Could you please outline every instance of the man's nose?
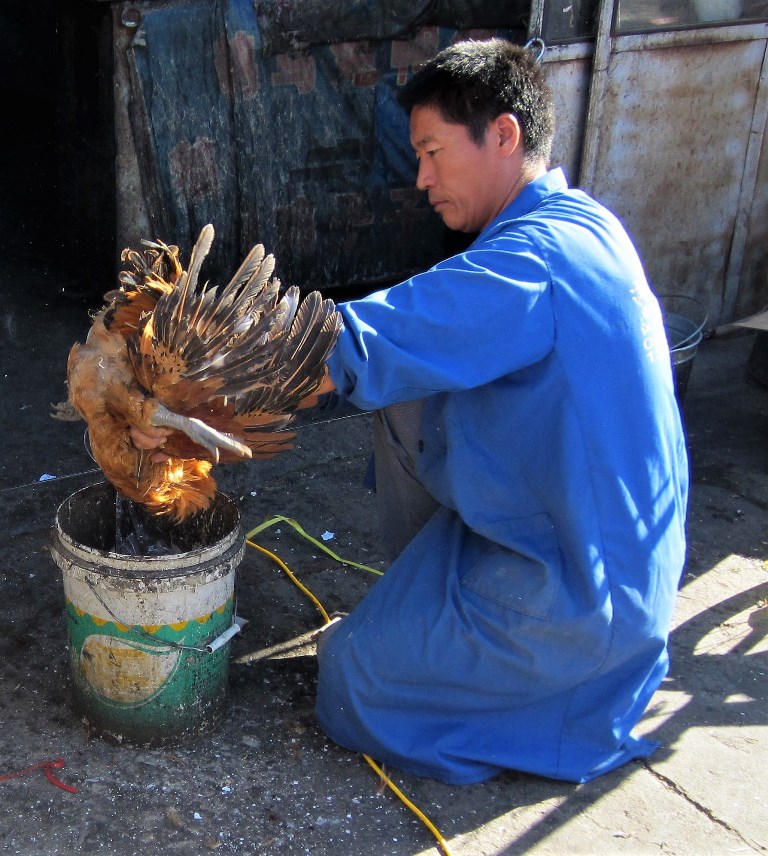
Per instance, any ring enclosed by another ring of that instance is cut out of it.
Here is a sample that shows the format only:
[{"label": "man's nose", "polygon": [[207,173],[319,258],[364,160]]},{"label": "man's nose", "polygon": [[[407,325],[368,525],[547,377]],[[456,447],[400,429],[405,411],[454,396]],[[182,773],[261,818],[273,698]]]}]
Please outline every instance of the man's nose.
[{"label": "man's nose", "polygon": [[434,175],[426,158],[421,158],[418,162],[418,168],[416,180],[416,187],[420,190],[426,190],[434,185]]}]

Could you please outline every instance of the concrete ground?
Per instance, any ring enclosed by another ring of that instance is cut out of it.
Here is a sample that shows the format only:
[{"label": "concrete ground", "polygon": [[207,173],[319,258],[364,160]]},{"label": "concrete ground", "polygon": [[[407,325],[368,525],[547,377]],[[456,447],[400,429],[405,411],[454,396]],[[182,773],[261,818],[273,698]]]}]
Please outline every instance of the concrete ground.
[{"label": "concrete ground", "polygon": [[[83,854],[208,853],[414,856],[442,852],[435,832],[380,781],[363,759],[330,743],[313,718],[315,666],[312,647],[302,636],[323,623],[317,608],[273,561],[249,547],[237,572],[238,611],[250,624],[231,644],[227,710],[222,723],[173,748],[137,748],[90,736],[73,709],[61,572],[50,556],[51,530],[59,502],[100,477],[83,446],[83,427],[50,420],[50,403],[63,399],[66,354],[88,327],[89,297],[74,301],[71,288],[46,266],[29,257],[0,267],[0,422],[5,447],[0,460],[0,526],[4,545],[0,579],[0,851],[27,856]],[[768,528],[768,389],[748,380],[745,370],[755,333],[705,340],[695,358],[683,409],[691,456],[690,550],[674,621],[671,673],[653,700],[639,730],[662,742],[654,756],[581,786],[509,772],[479,786],[451,787],[390,771],[392,780],[437,829],[453,856],[667,854],[703,856],[768,851],[768,696]],[[377,542],[373,498],[361,483],[369,451],[369,415],[358,415],[302,426],[296,451],[275,460],[221,469],[220,486],[238,503],[246,531],[276,514],[291,518],[344,558],[379,570],[385,567]],[[254,539],[279,556],[329,611],[351,609],[377,577],[364,569],[342,566],[283,522],[273,525]],[[63,764],[48,771],[75,791],[62,789],[39,769],[11,776],[41,763],[60,759]],[[269,649],[299,638],[280,652]]]}]

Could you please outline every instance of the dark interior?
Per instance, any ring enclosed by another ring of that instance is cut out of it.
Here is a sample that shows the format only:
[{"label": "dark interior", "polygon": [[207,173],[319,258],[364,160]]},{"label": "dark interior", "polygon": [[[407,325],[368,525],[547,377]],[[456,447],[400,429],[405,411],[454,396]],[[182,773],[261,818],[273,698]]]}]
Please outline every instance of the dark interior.
[{"label": "dark interior", "polygon": [[107,27],[111,10],[109,4],[79,0],[4,0],[0,6],[0,93],[5,117],[0,143],[0,191],[3,200],[0,217],[4,251],[10,259],[51,266],[58,273],[53,286],[75,295],[95,287],[103,291],[104,276],[113,281],[115,261],[114,158],[115,149],[110,98],[112,86],[103,86],[100,77],[109,66],[103,61],[110,44]]}]

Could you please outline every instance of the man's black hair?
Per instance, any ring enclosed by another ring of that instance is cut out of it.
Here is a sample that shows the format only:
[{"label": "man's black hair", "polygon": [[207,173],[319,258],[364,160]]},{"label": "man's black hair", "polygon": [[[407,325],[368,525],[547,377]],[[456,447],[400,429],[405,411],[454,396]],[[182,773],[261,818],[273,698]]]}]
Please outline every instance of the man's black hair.
[{"label": "man's black hair", "polygon": [[431,106],[438,109],[445,120],[466,126],[472,139],[479,144],[484,138],[488,123],[503,113],[513,113],[520,123],[527,158],[549,160],[554,128],[554,109],[551,93],[536,58],[528,49],[499,38],[481,41],[467,40],[447,47],[421,67],[397,94],[398,103],[409,113],[415,106]]}]

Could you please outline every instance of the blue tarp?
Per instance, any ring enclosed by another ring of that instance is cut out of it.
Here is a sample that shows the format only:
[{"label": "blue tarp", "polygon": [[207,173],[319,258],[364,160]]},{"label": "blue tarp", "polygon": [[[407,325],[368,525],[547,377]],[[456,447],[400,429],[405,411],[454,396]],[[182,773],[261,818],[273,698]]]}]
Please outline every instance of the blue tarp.
[{"label": "blue tarp", "polygon": [[[407,120],[395,101],[395,92],[414,68],[457,37],[501,34],[523,41],[525,32],[498,28],[466,30],[422,22],[450,21],[451,5],[359,2],[335,5],[305,3],[254,4],[253,0],[191,0],[182,4],[145,6],[129,54],[132,77],[129,109],[147,207],[158,238],[190,248],[203,225],[211,221],[218,232],[208,269],[229,275],[253,243],[262,242],[277,258],[277,275],[287,284],[297,284],[304,289],[372,286],[402,278],[444,256],[445,230],[414,185],[415,164],[408,141]],[[471,0],[453,0],[458,24],[472,16]],[[477,19],[491,21],[490,0],[475,0]],[[326,41],[306,46],[309,32]],[[322,5],[324,29],[314,29]],[[262,28],[269,32],[269,50],[265,49]],[[519,18],[508,10],[499,17]]]}]

